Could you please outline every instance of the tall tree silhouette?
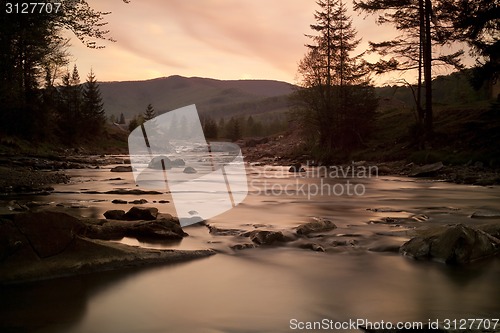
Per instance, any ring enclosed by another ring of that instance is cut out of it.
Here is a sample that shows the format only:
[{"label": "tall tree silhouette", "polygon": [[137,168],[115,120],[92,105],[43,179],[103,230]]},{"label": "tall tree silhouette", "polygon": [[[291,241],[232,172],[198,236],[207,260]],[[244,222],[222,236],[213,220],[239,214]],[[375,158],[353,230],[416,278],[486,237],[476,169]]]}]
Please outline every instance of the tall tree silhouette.
[{"label": "tall tree silhouette", "polygon": [[[388,60],[382,59],[371,67],[377,72],[382,73],[395,70],[404,71],[417,70],[418,74],[417,85],[414,95],[417,113],[417,124],[420,129],[421,137],[421,143],[432,136],[433,128],[432,85],[432,69],[433,63],[439,63],[459,68],[463,68],[459,58],[465,53],[461,50],[447,54],[440,47],[451,43],[449,31],[442,25],[444,18],[441,12],[435,9],[431,0],[354,0],[354,9],[373,14],[379,14],[377,24],[392,24],[402,34],[392,40],[379,42],[370,42],[370,51],[378,53],[382,56],[392,55],[396,56]],[[425,87],[425,95],[421,94]],[[439,47],[439,53],[435,52]]]},{"label": "tall tree silhouette", "polygon": [[91,69],[83,89],[82,114],[82,124],[88,135],[94,135],[98,134],[102,131],[106,118],[103,102],[98,82],[92,69]]},{"label": "tall tree silhouette", "polygon": [[[299,64],[298,71],[300,78],[300,87],[292,98],[296,106],[294,114],[301,123],[306,132],[313,135],[317,133],[319,146],[328,153],[337,150],[347,151],[361,142],[366,134],[376,106],[375,96],[367,78],[368,71],[361,54],[353,56],[352,53],[361,41],[356,38],[356,31],[352,25],[352,20],[347,14],[346,5],[340,0],[320,0],[316,2],[320,8],[315,12],[314,17],[316,22],[309,27],[317,34],[307,35],[313,43],[307,45],[308,51]],[[353,97],[359,98],[357,108],[353,107]]]}]

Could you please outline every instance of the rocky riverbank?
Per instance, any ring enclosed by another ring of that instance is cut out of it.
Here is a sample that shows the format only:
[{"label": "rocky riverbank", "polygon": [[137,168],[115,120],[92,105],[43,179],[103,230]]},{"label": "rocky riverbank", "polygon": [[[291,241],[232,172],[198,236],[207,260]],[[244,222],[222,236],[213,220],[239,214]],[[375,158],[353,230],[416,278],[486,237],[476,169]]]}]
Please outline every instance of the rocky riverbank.
[{"label": "rocky riverbank", "polygon": [[120,239],[125,236],[129,236],[148,239],[159,239],[165,241],[177,240],[188,235],[183,232],[177,219],[167,215],[155,220],[137,220],[147,214],[140,208],[129,214],[127,222],[95,219],[80,219],[59,211],[45,211],[16,214],[2,216],[0,220],[0,284],[18,283],[74,275],[149,265],[175,263],[210,256],[216,252],[209,250],[182,251],[178,250],[154,250],[130,246],[109,241],[111,239]]}]

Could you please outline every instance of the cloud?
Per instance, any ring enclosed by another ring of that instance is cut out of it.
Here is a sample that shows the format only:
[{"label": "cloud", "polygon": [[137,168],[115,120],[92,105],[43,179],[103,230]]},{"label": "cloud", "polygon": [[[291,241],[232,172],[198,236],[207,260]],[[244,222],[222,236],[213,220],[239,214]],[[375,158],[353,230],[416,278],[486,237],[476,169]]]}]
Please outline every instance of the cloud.
[{"label": "cloud", "polygon": [[[88,0],[92,7],[105,12],[109,11],[113,13],[106,17],[111,34],[119,42],[112,44],[108,43],[106,51],[97,55],[79,47],[76,51],[79,61],[92,62],[102,64],[104,77],[111,80],[128,76],[132,79],[144,79],[161,72],[167,75],[203,76],[225,79],[235,79],[244,77],[275,79],[294,82],[297,64],[307,50],[304,45],[308,41],[304,34],[311,33],[309,25],[314,22],[314,12],[317,8],[315,1],[295,0],[280,1],[276,0],[150,0],[146,1],[134,0],[128,5],[116,0]],[[376,26],[374,16],[355,13],[349,8],[352,4],[346,3],[362,42],[356,51],[360,53],[366,49],[369,41],[380,41],[394,38],[395,30],[389,26]],[[111,72],[117,68],[122,68],[117,72]]]}]

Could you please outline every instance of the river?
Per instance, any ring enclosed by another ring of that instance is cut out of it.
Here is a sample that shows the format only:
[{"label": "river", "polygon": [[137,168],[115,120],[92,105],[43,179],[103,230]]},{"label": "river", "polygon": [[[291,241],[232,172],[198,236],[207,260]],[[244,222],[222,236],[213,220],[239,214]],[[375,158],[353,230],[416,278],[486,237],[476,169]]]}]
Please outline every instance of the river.
[{"label": "river", "polygon": [[[250,193],[240,205],[208,221],[209,225],[222,229],[253,230],[257,227],[269,230],[293,230],[297,225],[318,218],[331,219],[338,227],[317,240],[323,244],[335,244],[321,253],[290,245],[233,250],[229,247],[243,240],[237,237],[210,234],[205,227],[189,226],[184,229],[190,236],[176,244],[140,243],[134,239],[122,239],[124,243],[148,247],[190,249],[213,248],[219,253],[211,257],[186,263],[78,276],[2,288],[0,300],[0,332],[117,332],[290,332],[301,325],[325,319],[338,323],[359,320],[378,322],[427,322],[437,320],[474,318],[493,319],[500,316],[500,258],[490,259],[464,267],[455,267],[433,262],[418,262],[401,256],[390,250],[408,239],[406,231],[420,225],[462,223],[472,225],[478,221],[470,217],[475,211],[499,209],[500,190],[499,186],[483,187],[452,184],[438,181],[387,176],[351,175],[346,178],[323,174],[310,167],[306,173],[288,173],[288,168],[264,166],[246,166]],[[95,170],[69,170],[73,182],[56,186],[52,195],[29,198],[81,216],[98,217],[108,209],[129,209],[133,204],[118,205],[110,203],[114,199],[132,200],[143,198],[163,213],[175,213],[172,203],[157,203],[170,198],[166,195],[129,195],[95,194],[117,188],[132,189],[136,187],[131,173],[110,173],[108,166]]]}]

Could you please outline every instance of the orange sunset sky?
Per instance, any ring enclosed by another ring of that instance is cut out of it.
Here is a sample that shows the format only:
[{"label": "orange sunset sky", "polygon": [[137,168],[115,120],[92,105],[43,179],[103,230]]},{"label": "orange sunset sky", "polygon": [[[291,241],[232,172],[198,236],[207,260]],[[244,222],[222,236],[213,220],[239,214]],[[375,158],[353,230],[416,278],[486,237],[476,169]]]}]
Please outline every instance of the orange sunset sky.
[{"label": "orange sunset sky", "polygon": [[[296,83],[296,66],[306,51],[305,43],[309,40],[303,35],[313,32],[308,25],[314,23],[313,13],[318,7],[313,0],[133,0],[128,5],[119,0],[88,0],[89,4],[97,10],[113,13],[105,17],[110,34],[118,42],[114,43],[104,41],[100,42],[106,48],[99,50],[86,49],[73,35],[71,42],[71,64],[76,63],[83,79],[92,67],[99,81],[143,80],[174,75],[206,77],[221,79],[272,79]],[[376,25],[374,16],[352,12],[352,2],[347,0],[346,5],[352,17],[360,39],[359,53],[366,49],[369,41],[380,41],[390,39],[397,34],[392,27]],[[389,83],[401,74],[393,74],[375,78],[376,84]],[[368,59],[373,60],[377,57],[373,55]],[[437,74],[447,73],[443,70]]]}]

